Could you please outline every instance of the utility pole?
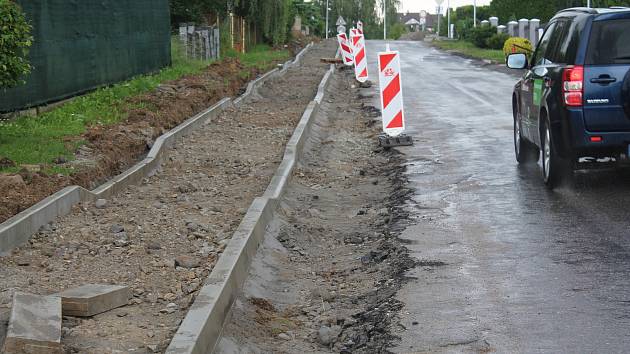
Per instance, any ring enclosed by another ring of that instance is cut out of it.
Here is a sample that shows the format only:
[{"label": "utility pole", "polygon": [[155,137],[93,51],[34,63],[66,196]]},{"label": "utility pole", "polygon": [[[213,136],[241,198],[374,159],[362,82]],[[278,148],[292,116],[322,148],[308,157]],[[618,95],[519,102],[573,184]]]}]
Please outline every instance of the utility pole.
[{"label": "utility pole", "polygon": [[387,0],[383,0],[383,9],[384,13],[383,16],[384,36],[384,40],[387,40],[387,25],[386,20],[387,12],[386,14],[387,8]]},{"label": "utility pole", "polygon": [[591,0],[587,0],[587,7],[590,8],[591,8]]},{"label": "utility pole", "polygon": [[437,10],[437,39],[439,40],[440,35],[441,23],[440,19],[441,17],[441,5],[438,5]]},{"label": "utility pole", "polygon": [[447,0],[447,38],[450,39],[451,37],[451,26],[450,7],[450,0]]},{"label": "utility pole", "polygon": [[435,0],[435,1],[437,5],[437,26],[438,24],[437,31],[437,39],[439,40],[440,35],[441,23],[441,19],[442,11],[441,4],[442,4],[444,0]]},{"label": "utility pole", "polygon": [[477,14],[476,0],[474,0],[473,7],[473,19],[474,27],[477,27],[477,17],[476,12]]},{"label": "utility pole", "polygon": [[329,0],[326,0],[326,21],[325,38],[328,39],[329,23]]}]

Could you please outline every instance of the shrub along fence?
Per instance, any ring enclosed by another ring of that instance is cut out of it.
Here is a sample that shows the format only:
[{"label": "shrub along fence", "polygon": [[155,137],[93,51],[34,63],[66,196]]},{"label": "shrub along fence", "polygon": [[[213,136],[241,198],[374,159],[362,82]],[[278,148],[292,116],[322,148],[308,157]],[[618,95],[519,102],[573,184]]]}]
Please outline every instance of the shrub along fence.
[{"label": "shrub along fence", "polygon": [[106,85],[121,81],[133,76],[156,71],[170,64],[170,21],[168,0],[103,0],[97,1],[37,0],[16,0],[22,7],[33,28],[34,41],[29,56],[32,72],[25,78],[26,84],[4,91],[0,89],[0,112],[9,112],[60,100]]}]

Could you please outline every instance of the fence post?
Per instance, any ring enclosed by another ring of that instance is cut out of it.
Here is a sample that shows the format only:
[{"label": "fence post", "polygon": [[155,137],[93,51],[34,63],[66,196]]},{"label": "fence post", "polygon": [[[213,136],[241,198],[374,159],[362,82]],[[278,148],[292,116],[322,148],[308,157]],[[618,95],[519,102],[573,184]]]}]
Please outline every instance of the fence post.
[{"label": "fence post", "polygon": [[516,27],[518,24],[519,23],[515,21],[511,21],[507,23],[508,29],[508,33],[510,36],[511,37],[515,37],[516,35]]},{"label": "fence post", "polygon": [[531,19],[530,22],[530,29],[529,27],[530,33],[530,40],[534,48],[537,44],[539,39],[538,36],[538,29],[540,26],[540,20],[538,19]]},{"label": "fence post", "polygon": [[221,48],[220,39],[220,30],[218,27],[214,29],[214,35],[215,43],[216,59],[220,59],[220,52]]},{"label": "fence post", "polygon": [[529,20],[525,19],[521,19],[518,21],[519,29],[518,36],[522,38],[527,38],[526,28],[529,22]]},{"label": "fence post", "polygon": [[187,51],[187,58],[194,58],[194,35],[195,27],[193,23],[188,23],[187,28],[187,42],[188,46]]},{"label": "fence post", "polygon": [[207,54],[208,60],[214,59],[213,58],[212,53],[212,48],[211,35],[212,27],[207,27],[206,32],[206,38]]},{"label": "fence post", "polygon": [[187,41],[188,37],[187,28],[187,23],[180,23],[179,28],[179,36],[180,46],[184,51],[184,56],[188,57],[187,56]]}]

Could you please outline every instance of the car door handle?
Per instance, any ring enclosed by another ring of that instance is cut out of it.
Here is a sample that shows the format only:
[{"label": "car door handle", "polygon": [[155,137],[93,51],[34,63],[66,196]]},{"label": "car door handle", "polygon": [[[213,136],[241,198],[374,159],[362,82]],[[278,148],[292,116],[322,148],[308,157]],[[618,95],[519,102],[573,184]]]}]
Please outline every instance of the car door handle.
[{"label": "car door handle", "polygon": [[594,78],[590,80],[591,83],[595,83],[605,85],[616,82],[617,81],[616,78],[613,78],[608,75],[603,75],[597,78]]}]

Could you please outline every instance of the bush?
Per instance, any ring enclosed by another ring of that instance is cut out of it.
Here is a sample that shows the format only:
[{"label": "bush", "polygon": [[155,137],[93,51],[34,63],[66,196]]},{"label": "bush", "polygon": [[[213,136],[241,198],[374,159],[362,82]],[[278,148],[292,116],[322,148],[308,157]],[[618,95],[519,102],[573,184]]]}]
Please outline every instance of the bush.
[{"label": "bush", "polygon": [[506,57],[510,54],[517,53],[523,53],[530,56],[533,51],[533,47],[531,42],[527,39],[518,37],[513,37],[506,40],[503,47],[503,51]]},{"label": "bush", "polygon": [[393,25],[389,27],[387,35],[389,39],[396,40],[400,38],[403,34],[407,32],[406,28],[407,27],[402,24],[398,23],[396,23]]},{"label": "bush", "polygon": [[32,28],[26,19],[20,7],[11,0],[0,0],[0,88],[9,88],[24,83],[22,77],[30,73],[31,67],[27,59],[28,53],[28,49],[32,43],[31,30]]},{"label": "bush", "polygon": [[455,23],[455,32],[457,35],[459,39],[468,40],[470,40],[471,33],[473,28],[473,22],[472,18],[468,18],[461,20],[457,20]]},{"label": "bush", "polygon": [[470,40],[476,47],[483,48],[488,48],[488,41],[492,36],[496,34],[496,28],[489,26],[478,26],[480,27],[473,28],[470,32],[469,36]]},{"label": "bush", "polygon": [[496,33],[485,42],[487,42],[487,46],[489,49],[498,50],[502,50],[504,47],[504,43],[511,37],[507,34],[503,33]]}]

